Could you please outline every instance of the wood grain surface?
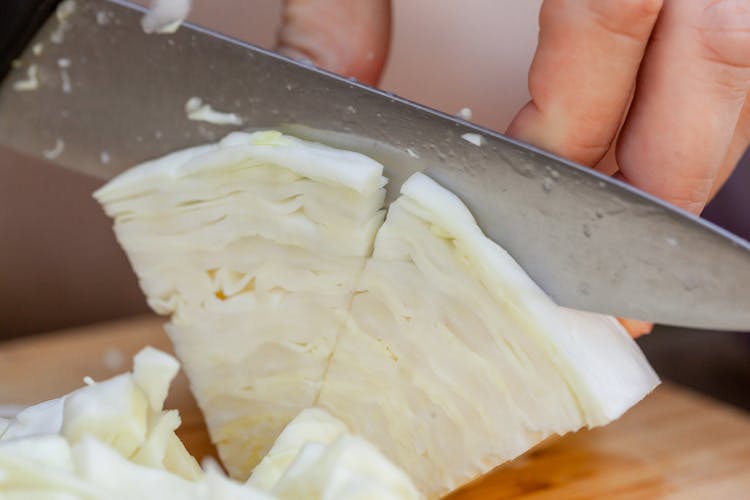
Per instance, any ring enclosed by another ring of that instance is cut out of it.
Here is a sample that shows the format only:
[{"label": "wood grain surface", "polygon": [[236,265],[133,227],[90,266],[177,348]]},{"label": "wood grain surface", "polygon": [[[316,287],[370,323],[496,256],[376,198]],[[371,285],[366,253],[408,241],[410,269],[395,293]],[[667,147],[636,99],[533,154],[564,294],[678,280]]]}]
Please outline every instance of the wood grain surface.
[{"label": "wood grain surface", "polygon": [[[546,442],[520,458],[497,469],[452,495],[451,500],[518,498],[532,499],[634,498],[750,499],[750,415],[672,385],[665,384],[616,422],[606,427],[580,432]],[[132,356],[146,344],[171,352],[168,339],[161,329],[162,320],[150,315],[131,319],[0,343],[0,408],[9,409],[8,405],[27,405],[58,396],[81,386],[83,377],[87,375],[99,380],[130,369]],[[182,373],[171,388],[166,407],[179,409],[184,422],[178,433],[195,457],[215,455],[199,410],[189,391],[187,381]]]}]

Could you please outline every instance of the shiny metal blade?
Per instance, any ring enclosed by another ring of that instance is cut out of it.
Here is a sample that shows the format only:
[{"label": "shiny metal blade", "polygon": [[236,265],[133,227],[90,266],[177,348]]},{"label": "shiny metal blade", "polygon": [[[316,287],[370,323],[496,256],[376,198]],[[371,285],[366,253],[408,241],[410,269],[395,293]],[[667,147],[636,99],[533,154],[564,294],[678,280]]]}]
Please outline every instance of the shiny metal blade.
[{"label": "shiny metal blade", "polygon": [[[181,148],[218,139],[233,129],[281,128],[296,135],[367,153],[385,163],[391,199],[406,176],[423,170],[461,197],[473,212],[487,235],[505,248],[553,298],[565,306],[676,325],[722,329],[750,329],[750,246],[747,242],[616,181],[503,136],[374,89],[193,26],[184,26],[172,35],[145,35],[140,28],[141,9],[124,1],[76,0],[74,13],[62,20],[52,17],[20,59],[20,65],[0,84],[0,144],[106,179],[139,162]],[[222,126],[186,119],[185,103],[196,96],[217,110],[235,113],[244,121],[242,127]],[[19,91],[16,82],[26,79],[31,65],[37,68],[38,89]]]}]

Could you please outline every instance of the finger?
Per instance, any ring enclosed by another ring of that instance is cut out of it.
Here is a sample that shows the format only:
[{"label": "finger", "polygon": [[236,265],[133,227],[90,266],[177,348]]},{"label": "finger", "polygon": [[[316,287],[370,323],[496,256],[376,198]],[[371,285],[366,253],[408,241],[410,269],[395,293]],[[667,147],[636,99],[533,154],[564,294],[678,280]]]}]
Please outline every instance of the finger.
[{"label": "finger", "polygon": [[631,184],[695,213],[699,213],[707,201],[726,155],[744,102],[750,87],[750,3],[740,0],[666,0],[640,70],[634,99],[617,145],[617,160],[622,178]]},{"label": "finger", "polygon": [[630,96],[644,51],[661,6],[661,0],[545,0],[540,11],[540,31],[538,47],[529,73],[529,88],[531,100],[514,119],[506,133],[510,135],[580,163],[593,166],[609,148],[614,138]]},{"label": "finger", "polygon": [[[603,174],[611,176],[617,173],[619,169],[616,158],[615,150],[616,148],[611,145],[605,154],[593,168]],[[631,104],[635,88],[633,88],[630,95],[622,117],[618,127],[618,130],[613,141],[615,145],[617,141]]]},{"label": "finger", "polygon": [[746,99],[738,120],[732,140],[730,144],[728,152],[720,169],[711,191],[709,199],[712,199],[721,188],[732,173],[744,153],[750,144],[750,96]]},{"label": "finger", "polygon": [[636,320],[620,318],[616,318],[620,323],[627,331],[632,338],[637,338],[643,335],[647,334],[651,332],[653,328],[653,323]]},{"label": "finger", "polygon": [[389,0],[285,0],[283,10],[283,20],[279,35],[278,51],[295,58],[308,60],[325,69],[347,76],[352,76],[365,83],[376,84],[382,71],[389,50],[391,13]]}]

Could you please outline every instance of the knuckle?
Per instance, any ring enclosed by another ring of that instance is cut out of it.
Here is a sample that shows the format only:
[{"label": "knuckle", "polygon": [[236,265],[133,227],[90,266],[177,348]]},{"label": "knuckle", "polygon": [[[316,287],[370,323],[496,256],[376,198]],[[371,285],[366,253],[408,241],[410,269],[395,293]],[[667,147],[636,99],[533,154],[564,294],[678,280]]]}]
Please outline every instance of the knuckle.
[{"label": "knuckle", "polygon": [[662,196],[664,199],[673,204],[693,213],[699,213],[703,208],[709,199],[712,186],[716,179],[716,172],[703,172],[694,176],[687,176],[669,187]]},{"label": "knuckle", "polygon": [[[576,131],[569,131],[569,133],[564,135],[556,146],[556,153],[563,157],[583,165],[592,166],[597,164],[605,155],[610,148],[611,144],[610,133],[603,134],[599,137],[584,137]],[[600,135],[595,133],[592,136]]]},{"label": "knuckle", "polygon": [[663,0],[620,0],[613,3],[618,5],[626,16],[638,18],[655,18],[660,11],[663,5]]},{"label": "knuckle", "polygon": [[663,5],[663,0],[588,0],[588,7],[595,17],[597,23],[606,30],[635,40],[639,42],[645,42],[648,38],[658,15]]},{"label": "knuckle", "polygon": [[699,41],[710,60],[725,66],[729,66],[743,71],[745,78],[750,78],[750,3],[745,0],[715,0],[707,2],[700,14],[696,29]]},{"label": "knuckle", "polygon": [[706,195],[698,195],[700,194],[685,196],[679,196],[671,198],[665,198],[666,201],[688,212],[695,214],[700,214],[707,204],[709,195],[706,189]]}]

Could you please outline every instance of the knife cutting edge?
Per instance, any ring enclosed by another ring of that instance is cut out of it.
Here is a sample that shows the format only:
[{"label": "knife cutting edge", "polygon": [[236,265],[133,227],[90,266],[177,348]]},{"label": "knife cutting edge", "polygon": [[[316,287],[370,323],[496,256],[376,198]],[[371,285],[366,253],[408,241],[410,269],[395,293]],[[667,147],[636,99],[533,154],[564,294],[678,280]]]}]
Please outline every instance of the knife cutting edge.
[{"label": "knife cutting edge", "polygon": [[[276,128],[303,138],[365,153],[384,163],[391,200],[405,178],[422,170],[463,199],[487,235],[505,248],[546,292],[564,306],[681,326],[750,331],[750,243],[623,183],[497,133],[362,84],[187,23],[173,34],[145,35],[140,26],[143,8],[121,0],[9,1],[0,20],[0,84],[0,145],[105,179],[143,161],[182,148],[215,141],[232,130]],[[236,118],[222,124],[188,120],[185,105],[195,98]]]}]

